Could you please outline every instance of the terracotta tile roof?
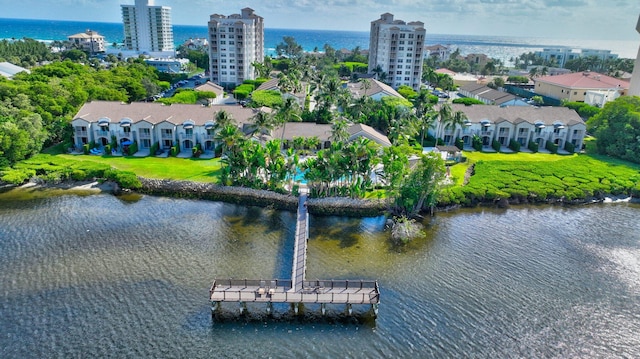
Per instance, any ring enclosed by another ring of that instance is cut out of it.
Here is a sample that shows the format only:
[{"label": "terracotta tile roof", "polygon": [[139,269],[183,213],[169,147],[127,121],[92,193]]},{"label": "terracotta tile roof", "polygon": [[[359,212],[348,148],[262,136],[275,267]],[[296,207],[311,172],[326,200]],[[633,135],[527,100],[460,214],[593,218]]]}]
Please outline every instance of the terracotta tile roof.
[{"label": "terracotta tile roof", "polygon": [[441,68],[434,71],[437,73],[452,75],[456,74],[457,73],[453,71],[445,68]]},{"label": "terracotta tile roof", "polygon": [[479,123],[483,120],[488,120],[493,123],[503,122],[506,121],[515,124],[526,122],[533,124],[541,122],[547,125],[552,125],[557,122],[567,125],[584,124],[582,118],[578,115],[576,111],[565,107],[534,107],[522,106],[504,107],[489,105],[476,105],[466,106],[462,104],[451,105],[453,111],[463,111],[471,123]]},{"label": "terracotta tile roof", "polygon": [[609,89],[617,87],[628,89],[630,83],[612,77],[594,72],[578,72],[574,73],[551,76],[545,76],[534,79],[534,82],[541,82],[574,89]]}]

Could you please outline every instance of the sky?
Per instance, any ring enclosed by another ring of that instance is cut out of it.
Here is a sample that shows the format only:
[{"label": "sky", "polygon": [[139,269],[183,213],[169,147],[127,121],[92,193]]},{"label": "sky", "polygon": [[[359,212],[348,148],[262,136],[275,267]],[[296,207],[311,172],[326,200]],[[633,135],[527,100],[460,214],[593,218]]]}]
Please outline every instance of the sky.
[{"label": "sky", "polygon": [[[371,21],[378,19],[382,13],[393,13],[396,20],[424,22],[427,33],[442,34],[517,36],[566,39],[617,40],[639,40],[640,36],[635,30],[640,13],[640,2],[635,0],[406,0],[177,0],[154,0],[155,4],[171,7],[172,24],[206,26],[210,14],[229,15],[239,13],[242,8],[249,7],[265,19],[265,28],[346,30],[369,31]],[[133,4],[135,0],[19,0],[0,0],[0,17],[108,22],[121,22],[120,4]]]}]

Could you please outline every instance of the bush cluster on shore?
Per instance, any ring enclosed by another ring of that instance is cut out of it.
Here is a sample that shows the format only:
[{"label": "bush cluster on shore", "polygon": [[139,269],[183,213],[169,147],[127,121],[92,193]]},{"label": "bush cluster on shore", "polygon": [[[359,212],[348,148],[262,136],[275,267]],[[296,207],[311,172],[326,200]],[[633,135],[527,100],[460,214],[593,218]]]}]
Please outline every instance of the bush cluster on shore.
[{"label": "bush cluster on shore", "polygon": [[106,181],[113,181],[123,188],[132,189],[137,189],[141,188],[141,184],[135,173],[128,171],[124,171],[115,169],[108,165],[89,161],[70,161],[59,157],[43,154],[34,156],[30,159],[16,163],[12,168],[6,168],[0,172],[0,181],[15,185],[20,185],[32,179],[38,179],[51,184],[55,184],[66,181],[83,181],[100,179]]},{"label": "bush cluster on shore", "polygon": [[495,203],[506,200],[510,203],[582,202],[602,199],[607,195],[623,195],[636,197],[640,196],[640,171],[633,167],[617,165],[597,160],[588,156],[577,156],[542,164],[535,162],[491,161],[478,161],[474,167],[474,174],[466,185],[449,187],[444,189],[439,200],[439,206],[461,205],[471,206],[483,203]]}]

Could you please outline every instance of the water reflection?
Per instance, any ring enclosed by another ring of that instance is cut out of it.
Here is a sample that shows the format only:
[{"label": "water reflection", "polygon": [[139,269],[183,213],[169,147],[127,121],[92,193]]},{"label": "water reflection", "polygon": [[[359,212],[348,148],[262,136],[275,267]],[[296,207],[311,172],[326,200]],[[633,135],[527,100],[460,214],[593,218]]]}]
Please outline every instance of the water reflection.
[{"label": "water reflection", "polygon": [[226,355],[241,357],[598,357],[640,357],[640,295],[640,237],[639,206],[630,204],[599,205],[567,208],[544,206],[462,210],[425,219],[426,238],[411,242],[400,250],[392,246],[384,229],[385,218],[311,217],[307,277],[311,279],[377,279],[381,287],[382,302],[377,322],[345,318],[342,306],[331,307],[331,315],[316,321],[319,310],[310,304],[302,317],[292,317],[286,305],[277,306],[273,320],[266,320],[264,306],[257,305],[244,320],[224,320],[237,312],[237,305],[230,304],[220,322],[212,322],[206,295],[214,277],[283,278],[290,277],[295,213],[210,202],[145,196],[129,203],[110,195],[45,197],[40,192],[0,193],[0,345],[3,357],[220,357]]}]

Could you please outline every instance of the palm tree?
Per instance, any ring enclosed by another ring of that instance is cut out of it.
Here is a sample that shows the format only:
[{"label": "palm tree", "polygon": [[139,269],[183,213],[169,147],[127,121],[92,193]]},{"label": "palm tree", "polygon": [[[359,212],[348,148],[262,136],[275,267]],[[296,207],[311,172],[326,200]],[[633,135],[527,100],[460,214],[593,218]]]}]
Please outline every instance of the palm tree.
[{"label": "palm tree", "polygon": [[433,86],[433,84],[436,84],[438,80],[438,76],[434,69],[428,66],[424,66],[423,71],[422,77],[422,81],[427,83],[431,86]]},{"label": "palm tree", "polygon": [[363,97],[366,97],[367,93],[367,89],[368,90],[372,87],[371,82],[369,79],[364,79],[362,80],[361,81],[362,85],[361,87],[364,91]]},{"label": "palm tree", "polygon": [[344,142],[349,139],[349,134],[348,129],[349,125],[345,119],[338,119],[333,122],[331,131],[330,140],[335,143],[340,142]]},{"label": "palm tree", "polygon": [[300,110],[298,105],[294,98],[289,97],[284,100],[282,104],[277,110],[275,117],[275,123],[274,127],[278,125],[282,125],[281,143],[284,147],[284,138],[286,126],[286,122],[301,121]]},{"label": "palm tree", "polygon": [[443,103],[438,112],[439,118],[439,126],[440,131],[437,132],[440,134],[436,137],[440,138],[443,138],[444,132],[446,126],[449,122],[453,115],[451,106],[447,103]]},{"label": "palm tree", "polygon": [[381,78],[383,73],[385,73],[384,69],[378,64],[372,71],[375,75],[376,79],[382,81],[382,79]]},{"label": "palm tree", "polygon": [[275,124],[273,116],[269,113],[261,111],[259,111],[252,117],[253,123],[249,127],[249,131],[248,136],[252,136],[256,133],[258,133],[258,137],[261,141],[264,134],[270,134],[271,130],[274,128]]}]

